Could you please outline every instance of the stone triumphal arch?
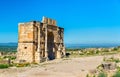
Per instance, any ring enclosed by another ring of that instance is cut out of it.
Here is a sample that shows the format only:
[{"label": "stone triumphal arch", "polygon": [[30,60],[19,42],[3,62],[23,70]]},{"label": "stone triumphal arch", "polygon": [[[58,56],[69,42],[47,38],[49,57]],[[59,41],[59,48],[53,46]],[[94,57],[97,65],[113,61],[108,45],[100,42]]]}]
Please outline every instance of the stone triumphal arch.
[{"label": "stone triumphal arch", "polygon": [[65,54],[65,50],[63,38],[64,34],[64,28],[59,27],[56,25],[56,21],[52,19],[44,17],[43,16],[42,22],[37,21],[33,21],[24,23],[19,23],[18,38],[18,48],[17,57],[17,61],[22,62],[34,62],[38,63],[46,60],[52,60],[58,58],[62,58]]}]

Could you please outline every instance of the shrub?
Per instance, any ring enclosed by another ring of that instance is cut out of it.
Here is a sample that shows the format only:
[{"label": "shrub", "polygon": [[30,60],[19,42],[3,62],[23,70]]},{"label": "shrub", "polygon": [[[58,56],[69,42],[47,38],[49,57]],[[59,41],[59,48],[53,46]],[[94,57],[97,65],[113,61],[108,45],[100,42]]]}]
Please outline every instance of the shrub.
[{"label": "shrub", "polygon": [[119,49],[115,47],[113,50],[113,51],[117,51]]},{"label": "shrub", "polygon": [[93,77],[96,77],[94,74]]},{"label": "shrub", "polygon": [[0,69],[4,69],[9,67],[9,65],[7,64],[0,64]]},{"label": "shrub", "polygon": [[86,76],[87,77],[89,77],[88,73]]},{"label": "shrub", "polygon": [[100,51],[98,50],[97,49],[96,54],[99,54]]},{"label": "shrub", "polygon": [[118,59],[114,59],[115,62],[118,63],[120,62],[120,60]]},{"label": "shrub", "polygon": [[120,67],[118,66],[116,67],[118,71],[120,71]]},{"label": "shrub", "polygon": [[14,56],[4,56],[4,60],[5,58],[9,58],[11,60],[15,60],[17,58]]},{"label": "shrub", "polygon": [[104,56],[103,61],[106,61],[106,57],[105,58]]},{"label": "shrub", "polygon": [[103,70],[102,65],[101,63],[98,67],[97,65],[97,69],[101,71]]},{"label": "shrub", "polygon": [[30,63],[20,63],[16,64],[16,67],[25,67],[30,66]]},{"label": "shrub", "polygon": [[107,77],[107,74],[103,73],[105,72],[100,72],[98,75],[98,77]]},{"label": "shrub", "polygon": [[109,50],[108,49],[104,49],[103,52],[109,52]]},{"label": "shrub", "polygon": [[113,77],[120,77],[120,71],[117,71]]}]

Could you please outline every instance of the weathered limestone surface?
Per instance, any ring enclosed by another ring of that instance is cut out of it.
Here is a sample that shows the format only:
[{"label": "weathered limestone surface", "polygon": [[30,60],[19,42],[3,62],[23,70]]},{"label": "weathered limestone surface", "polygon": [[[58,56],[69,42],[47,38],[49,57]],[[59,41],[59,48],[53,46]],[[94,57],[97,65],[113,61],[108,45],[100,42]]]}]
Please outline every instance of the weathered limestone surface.
[{"label": "weathered limestone surface", "polygon": [[21,62],[25,61],[28,62],[33,62],[34,57],[33,59],[34,52],[33,49],[33,43],[18,43],[18,47],[19,47],[17,54],[17,59]]},{"label": "weathered limestone surface", "polygon": [[51,60],[57,58],[63,58],[61,57],[65,56],[65,49],[63,37],[64,35],[64,28],[59,27],[56,25],[56,21],[49,18],[47,18],[43,17],[42,22],[33,21],[31,22],[23,23],[19,23],[18,40],[18,44],[17,61],[20,62],[30,62],[30,63],[34,62],[38,63],[43,61],[44,60]]}]

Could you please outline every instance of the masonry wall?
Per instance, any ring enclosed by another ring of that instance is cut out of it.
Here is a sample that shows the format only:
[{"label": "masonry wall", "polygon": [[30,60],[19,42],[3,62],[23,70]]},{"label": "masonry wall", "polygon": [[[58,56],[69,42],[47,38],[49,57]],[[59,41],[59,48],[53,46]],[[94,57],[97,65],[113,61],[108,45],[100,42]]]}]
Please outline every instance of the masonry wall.
[{"label": "masonry wall", "polygon": [[33,31],[34,33],[34,28],[33,23],[28,23],[24,24],[19,24],[19,29],[18,34],[19,32],[18,38],[18,42],[33,42],[34,40],[34,36],[32,35],[34,35]]},{"label": "masonry wall", "polygon": [[23,62],[21,61],[28,62],[34,62],[35,58],[34,55],[35,55],[34,51],[35,53],[34,49],[35,51],[36,45],[34,44],[35,40],[35,35],[34,31],[35,33],[34,29],[35,31],[34,24],[33,22],[28,22],[30,23],[23,23],[19,24],[19,31],[18,31],[19,33],[18,37],[19,35],[18,40],[18,49],[17,58],[19,62]]},{"label": "masonry wall", "polygon": [[18,53],[17,58],[19,62],[29,62],[31,62],[29,63],[34,62],[34,53],[33,49],[34,51],[33,47],[33,43],[18,43],[18,48],[19,46],[18,51],[17,55]]}]

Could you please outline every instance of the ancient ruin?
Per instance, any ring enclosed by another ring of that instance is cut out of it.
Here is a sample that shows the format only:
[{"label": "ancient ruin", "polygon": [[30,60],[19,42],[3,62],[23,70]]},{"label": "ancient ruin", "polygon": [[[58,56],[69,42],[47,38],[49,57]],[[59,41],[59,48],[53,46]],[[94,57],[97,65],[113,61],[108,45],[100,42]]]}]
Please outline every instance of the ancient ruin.
[{"label": "ancient ruin", "polygon": [[30,62],[30,63],[34,62],[38,63],[46,60],[50,60],[58,58],[62,58],[65,54],[65,49],[63,37],[64,35],[64,28],[59,27],[56,25],[56,21],[52,19],[44,17],[43,18],[41,22],[37,21],[33,21],[25,23],[19,23],[18,40],[18,44],[17,61],[20,62]]}]

